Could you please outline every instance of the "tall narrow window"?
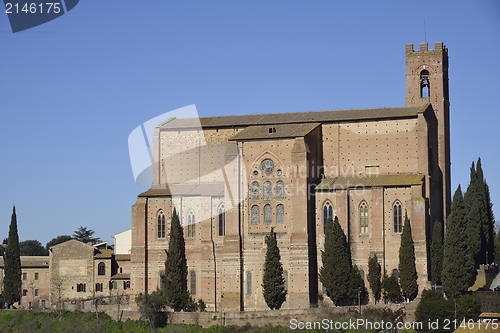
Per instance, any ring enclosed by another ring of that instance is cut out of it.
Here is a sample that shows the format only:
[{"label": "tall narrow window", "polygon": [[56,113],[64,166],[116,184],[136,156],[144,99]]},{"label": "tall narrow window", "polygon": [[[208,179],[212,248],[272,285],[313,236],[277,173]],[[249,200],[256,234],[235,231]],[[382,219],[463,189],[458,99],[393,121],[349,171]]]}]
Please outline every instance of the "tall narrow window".
[{"label": "tall narrow window", "polygon": [[102,276],[105,275],[105,264],[104,262],[100,262],[98,265],[98,276]]},{"label": "tall narrow window", "polygon": [[191,271],[190,274],[190,293],[193,295],[197,294],[196,293],[196,273],[193,271]]},{"label": "tall narrow window", "polygon": [[263,185],[264,189],[264,200],[266,200],[267,201],[272,199],[272,185],[270,181],[265,181]]},{"label": "tall narrow window", "polygon": [[165,215],[163,211],[161,210],[160,210],[157,217],[157,232],[158,238],[165,238]]},{"label": "tall narrow window", "polygon": [[257,181],[253,181],[251,185],[251,199],[254,200],[259,200],[260,198],[260,186],[258,182]]},{"label": "tall narrow window", "polygon": [[188,238],[194,238],[195,236],[196,229],[195,228],[195,216],[193,211],[190,211],[188,215]]},{"label": "tall narrow window", "polygon": [[34,279],[37,280],[39,279],[39,274],[40,273],[36,272],[34,274]]},{"label": "tall narrow window", "polygon": [[394,233],[402,233],[402,207],[400,202],[398,200],[394,205],[393,209],[394,223]]},{"label": "tall narrow window", "polygon": [[249,295],[252,294],[252,274],[251,272],[247,272],[246,275],[246,286],[247,292],[245,292]]},{"label": "tall narrow window", "polygon": [[288,291],[288,273],[285,269],[285,271],[283,271],[284,284],[285,290],[286,291]]},{"label": "tall narrow window", "polygon": [[429,71],[427,70],[422,70],[420,74],[420,78],[421,96],[422,98],[426,98],[430,97],[430,88]]},{"label": "tall narrow window", "polygon": [[284,198],[284,193],[285,191],[284,186],[284,182],[280,180],[281,181],[277,181],[275,186],[276,190],[276,199],[279,200],[283,200]]},{"label": "tall narrow window", "polygon": [[254,224],[259,224],[260,222],[260,211],[259,206],[255,205],[251,207],[251,223]]},{"label": "tall narrow window", "polygon": [[218,235],[220,236],[224,236],[225,234],[225,219],[224,204],[223,204],[219,207],[218,214]]},{"label": "tall narrow window", "polygon": [[284,223],[284,216],[285,214],[284,209],[284,205],[282,204],[278,204],[276,207],[276,222],[279,223]]},{"label": "tall narrow window", "polygon": [[164,285],[165,273],[164,271],[160,271],[159,274],[159,288],[160,290],[163,289]]},{"label": "tall narrow window", "polygon": [[368,232],[368,207],[366,203],[367,202],[362,202],[359,209],[360,215],[360,233],[363,234],[367,234]]},{"label": "tall narrow window", "polygon": [[272,209],[271,205],[268,204],[264,206],[264,223],[268,224],[272,223]]},{"label": "tall narrow window", "polygon": [[363,269],[360,269],[359,272],[360,276],[363,281],[365,281],[365,273]]},{"label": "tall narrow window", "polygon": [[326,233],[327,222],[329,218],[332,218],[333,220],[333,208],[330,202],[326,202],[326,203],[323,208],[323,215],[324,229],[324,233]]}]

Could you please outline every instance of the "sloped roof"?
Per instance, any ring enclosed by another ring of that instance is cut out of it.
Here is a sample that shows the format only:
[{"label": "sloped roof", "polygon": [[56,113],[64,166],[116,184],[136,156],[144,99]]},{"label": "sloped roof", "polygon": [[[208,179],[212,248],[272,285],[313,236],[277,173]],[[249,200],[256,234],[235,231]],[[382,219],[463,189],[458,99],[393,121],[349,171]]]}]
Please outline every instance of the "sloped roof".
[{"label": "sloped roof", "polygon": [[103,249],[98,251],[100,252],[94,255],[95,258],[106,259],[108,259],[112,257],[113,251],[112,249]]},{"label": "sloped roof", "polygon": [[[49,256],[22,256],[20,257],[21,261],[21,266],[22,268],[35,267],[49,267]],[[0,267],[3,268],[4,266],[4,258],[0,256]]]},{"label": "sloped roof", "polygon": [[320,126],[320,123],[296,123],[292,124],[266,125],[250,126],[246,128],[229,139],[230,141],[234,141],[256,139],[266,139],[289,138],[301,137],[305,136],[317,127]]},{"label": "sloped roof", "polygon": [[422,184],[424,178],[423,174],[414,173],[410,174],[381,174],[377,175],[351,176],[326,177],[316,188],[317,191],[365,187],[390,187],[405,186],[418,185]]},{"label": "sloped roof", "polygon": [[112,276],[111,277],[112,280],[125,280],[130,279],[130,274],[128,273],[118,273]]},{"label": "sloped roof", "polygon": [[198,120],[194,120],[191,118],[177,118],[161,124],[159,127],[164,130],[174,130],[200,127],[200,124],[203,128],[218,127],[251,126],[256,125],[285,124],[323,122],[352,121],[358,120],[381,119],[407,117],[415,116],[426,111],[430,107],[430,103],[425,105],[413,107],[392,107],[380,108],[358,109],[317,111],[263,114],[255,114],[211,117],[203,117]]},{"label": "sloped roof", "polygon": [[173,195],[178,196],[200,196],[198,195],[223,196],[224,194],[224,183],[205,183],[193,184],[187,183],[185,184],[173,184],[166,187],[151,188],[145,192],[138,195],[140,197],[154,197],[169,196]]},{"label": "sloped roof", "polygon": [[129,254],[115,254],[115,260],[118,261],[130,261],[131,257],[131,255]]}]

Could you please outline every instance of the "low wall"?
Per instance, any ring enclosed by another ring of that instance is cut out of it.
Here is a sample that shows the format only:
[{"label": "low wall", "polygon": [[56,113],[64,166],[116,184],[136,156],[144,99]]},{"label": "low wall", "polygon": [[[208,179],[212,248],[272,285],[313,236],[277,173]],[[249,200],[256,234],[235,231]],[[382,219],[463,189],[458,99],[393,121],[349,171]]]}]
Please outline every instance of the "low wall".
[{"label": "low wall", "polygon": [[[320,308],[275,310],[259,311],[228,312],[216,313],[212,312],[194,313],[182,312],[170,314],[169,319],[169,323],[176,324],[196,324],[206,328],[215,325],[231,326],[229,325],[244,326],[247,322],[254,326],[264,326],[268,324],[290,327],[291,321],[312,322],[317,322],[326,319],[332,319],[340,317],[349,313],[358,312],[358,307],[318,307]],[[388,304],[370,305],[362,306],[362,311],[368,309],[377,309],[388,308],[394,311],[402,308],[406,311],[413,312],[416,305],[413,302],[408,304]],[[411,313],[409,318],[413,317],[413,313]]]}]

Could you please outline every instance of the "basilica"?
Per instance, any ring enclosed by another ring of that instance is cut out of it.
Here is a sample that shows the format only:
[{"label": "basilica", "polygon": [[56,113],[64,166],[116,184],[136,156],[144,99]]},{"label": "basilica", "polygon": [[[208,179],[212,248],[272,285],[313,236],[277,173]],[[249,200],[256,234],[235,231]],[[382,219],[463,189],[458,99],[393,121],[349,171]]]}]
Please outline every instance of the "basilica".
[{"label": "basilica", "polygon": [[203,299],[210,311],[247,311],[267,309],[262,290],[263,268],[266,249],[265,238],[272,227],[276,231],[288,296],[282,308],[304,308],[317,306],[319,295],[325,293],[318,276],[327,218],[337,216],[350,244],[353,262],[358,266],[367,287],[368,258],[376,253],[383,270],[390,274],[398,274],[398,253],[405,213],[410,218],[415,246],[419,291],[430,286],[430,242],[433,223],[444,220],[450,211],[450,149],[448,71],[448,49],[438,41],[431,50],[425,42],[416,51],[411,43],[406,46],[406,105],[398,107],[205,117],[200,119],[172,118],[158,125],[154,131],[153,162],[153,183],[147,191],[139,194],[132,208],[132,242],[130,254],[130,293],[153,292],[162,286],[172,213],[175,209],[183,226],[188,270],[188,289],[195,300]]}]

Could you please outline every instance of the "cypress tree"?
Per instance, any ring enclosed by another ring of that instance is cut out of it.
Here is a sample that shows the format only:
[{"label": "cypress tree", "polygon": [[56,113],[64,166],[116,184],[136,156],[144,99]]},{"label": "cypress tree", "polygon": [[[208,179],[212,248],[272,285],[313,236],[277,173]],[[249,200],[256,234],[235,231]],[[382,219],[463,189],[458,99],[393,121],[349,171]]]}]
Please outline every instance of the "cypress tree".
[{"label": "cypress tree", "polygon": [[175,311],[180,311],[187,305],[190,298],[189,292],[187,290],[187,264],[185,252],[185,245],[182,226],[180,224],[176,209],[174,208],[171,221],[169,243],[167,254],[167,258],[165,262],[164,291],[163,289],[166,304]]},{"label": "cypress tree", "polygon": [[446,221],[446,231],[444,241],[443,265],[441,278],[444,291],[450,297],[456,299],[467,291],[474,281],[476,273],[473,255],[469,248],[469,243],[467,240],[468,233],[465,206],[460,185],[459,185],[454,195],[450,215]]},{"label": "cypress tree", "polygon": [[402,298],[401,289],[397,278],[394,274],[389,277],[385,272],[382,281],[382,288],[384,296],[384,299],[389,302],[398,303],[402,302]]},{"label": "cypress tree", "polygon": [[14,205],[9,230],[9,235],[6,249],[4,253],[4,289],[3,294],[5,302],[11,306],[14,302],[20,302],[22,285],[21,276],[21,270],[20,253],[16,211]]},{"label": "cypress tree", "polygon": [[476,166],[476,174],[479,190],[481,209],[481,241],[482,239],[481,250],[479,256],[479,262],[482,263],[488,264],[494,261],[494,224],[495,224],[489,190],[489,186],[488,186],[482,169],[481,158],[478,158]]},{"label": "cypress tree", "polygon": [[416,269],[414,243],[412,237],[410,221],[408,218],[407,213],[405,213],[405,220],[401,240],[399,252],[399,280],[403,297],[411,302],[418,295],[418,286],[417,281],[418,275]]},{"label": "cypress tree", "polygon": [[348,297],[351,305],[359,305],[358,300],[362,303],[366,300],[367,294],[366,288],[357,265],[353,265],[351,269],[349,285]]},{"label": "cypress tree", "polygon": [[484,241],[482,230],[482,216],[484,216],[484,210],[482,206],[480,190],[481,185],[478,180],[474,162],[473,162],[470,169],[470,182],[466,192],[463,197],[464,198],[465,212],[466,225],[468,245],[468,251],[473,256],[475,268],[477,268],[482,256],[481,253],[482,244]]},{"label": "cypress tree", "polygon": [[322,266],[319,273],[320,280],[325,288],[328,296],[336,305],[344,305],[349,302],[347,295],[349,288],[349,282],[352,263],[351,262],[350,250],[344,233],[336,216],[334,221],[330,217],[327,221],[324,249],[321,254],[322,258]]},{"label": "cypress tree", "polygon": [[368,274],[367,278],[371,289],[373,294],[375,303],[376,303],[380,300],[381,292],[381,267],[378,261],[376,254],[368,258]]},{"label": "cypress tree", "polygon": [[443,229],[442,224],[439,220],[434,225],[431,244],[430,248],[431,258],[431,282],[433,285],[437,285],[441,284],[441,276],[443,261]]},{"label": "cypress tree", "polygon": [[263,289],[263,295],[267,305],[271,310],[280,309],[281,305],[285,302],[287,292],[285,289],[285,282],[283,274],[283,267],[281,261],[280,252],[277,243],[276,233],[274,232],[274,228],[271,228],[270,234],[266,236],[266,241],[267,249],[265,259],[264,272],[264,276],[262,285]]}]

